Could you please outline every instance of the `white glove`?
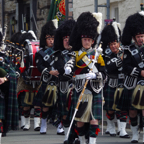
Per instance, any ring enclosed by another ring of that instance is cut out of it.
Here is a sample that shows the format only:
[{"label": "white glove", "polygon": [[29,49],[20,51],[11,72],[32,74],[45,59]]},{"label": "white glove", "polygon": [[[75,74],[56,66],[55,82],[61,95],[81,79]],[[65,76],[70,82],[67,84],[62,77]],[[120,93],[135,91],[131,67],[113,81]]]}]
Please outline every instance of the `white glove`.
[{"label": "white glove", "polygon": [[69,75],[72,71],[71,67],[66,67],[65,70],[65,74]]},{"label": "white glove", "polygon": [[16,77],[19,78],[20,77],[20,73],[17,71],[16,72]]},{"label": "white glove", "polygon": [[87,79],[96,79],[96,74],[94,73],[87,73],[86,76]]}]

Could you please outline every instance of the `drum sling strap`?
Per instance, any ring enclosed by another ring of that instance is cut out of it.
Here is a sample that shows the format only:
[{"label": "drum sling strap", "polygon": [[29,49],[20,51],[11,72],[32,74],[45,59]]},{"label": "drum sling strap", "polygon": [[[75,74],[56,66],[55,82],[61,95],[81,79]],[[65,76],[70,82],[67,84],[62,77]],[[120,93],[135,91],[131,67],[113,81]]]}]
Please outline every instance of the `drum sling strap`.
[{"label": "drum sling strap", "polygon": [[142,59],[139,53],[140,52],[136,52],[138,51],[135,47],[134,45],[132,48],[131,46],[131,52],[132,56],[136,62],[138,64],[139,68],[144,68],[142,66],[144,65],[142,61]]},{"label": "drum sling strap", "polygon": [[48,49],[44,51],[40,50],[39,53],[43,58],[45,62],[49,65],[51,63],[51,59],[50,56],[55,52],[50,48],[48,48]]},{"label": "drum sling strap", "polygon": [[[144,97],[144,95],[143,86],[139,85],[138,84],[134,91],[132,96],[133,100],[132,105],[138,109],[139,109],[144,106],[144,101],[143,103]],[[138,66],[141,70],[144,66],[144,64],[140,55],[137,49],[136,50],[134,46],[132,47],[131,48],[131,53],[133,57],[138,65]]]}]

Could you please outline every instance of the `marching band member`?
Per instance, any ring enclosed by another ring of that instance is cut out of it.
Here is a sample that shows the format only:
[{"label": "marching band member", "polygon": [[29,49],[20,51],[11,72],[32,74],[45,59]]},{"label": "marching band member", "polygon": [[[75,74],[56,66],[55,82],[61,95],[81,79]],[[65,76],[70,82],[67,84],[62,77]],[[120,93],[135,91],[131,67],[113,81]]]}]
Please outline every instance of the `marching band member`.
[{"label": "marching band member", "polygon": [[97,13],[93,14],[89,12],[84,12],[78,17],[77,22],[74,28],[70,37],[70,44],[72,47],[73,52],[71,52],[71,59],[66,63],[65,68],[65,74],[69,76],[70,75],[75,74],[75,86],[74,93],[72,97],[72,111],[74,111],[80,94],[81,93],[84,86],[86,80],[88,79],[89,81],[87,86],[85,90],[77,113],[76,114],[75,121],[76,119],[76,124],[75,131],[77,132],[80,142],[80,144],[85,144],[85,135],[87,132],[86,127],[86,123],[90,123],[89,128],[89,144],[94,144],[96,143],[96,139],[100,130],[99,128],[98,121],[101,120],[102,116],[101,112],[102,110],[102,103],[101,90],[103,87],[103,81],[106,77],[105,68],[105,64],[103,59],[101,55],[100,54],[97,60],[97,63],[94,64],[93,71],[89,72],[92,67],[92,61],[95,57],[95,50],[93,50],[94,44],[97,38],[100,31],[101,24],[102,23],[98,22],[98,18],[100,21],[102,16],[101,13]]},{"label": "marching band member", "polygon": [[4,136],[6,136],[6,133],[10,130],[17,130],[19,125],[18,124],[19,119],[18,112],[18,106],[16,89],[17,85],[17,81],[16,72],[14,68],[10,62],[8,57],[7,57],[5,49],[4,38],[3,38],[5,34],[3,35],[2,36],[2,32],[0,32],[0,103],[1,107],[0,116],[0,144],[1,142],[1,135]]},{"label": "marching band member", "polygon": [[[122,37],[122,43],[125,47],[123,59],[123,70],[126,76],[125,79],[124,84],[125,88],[124,91],[124,95],[121,99],[121,103],[120,101],[121,106],[120,108],[125,110],[129,110],[129,115],[131,123],[132,136],[131,143],[138,143],[139,135],[138,128],[137,111],[138,109],[143,110],[144,108],[144,101],[143,90],[144,70],[144,65],[143,61],[144,51],[144,12],[142,11],[132,15],[127,18]],[[144,112],[143,114],[143,128],[144,126]],[[143,144],[144,142],[144,133],[143,135]],[[134,43],[130,44],[133,39]]]},{"label": "marching band member", "polygon": [[[55,26],[57,22],[49,21],[43,27],[41,33],[40,44],[40,48],[41,48],[36,54],[36,56],[35,60],[37,65],[38,70],[41,72],[42,76],[41,75],[42,84],[36,97],[38,102],[38,98],[40,103],[42,103],[41,108],[42,106],[42,116],[41,123],[40,134],[46,134],[47,128],[47,118],[51,111],[49,110],[52,108],[53,108],[57,98],[57,83],[58,71],[53,68],[53,63],[52,65],[53,58],[52,56],[54,52],[53,48],[54,40],[54,36],[56,28]],[[63,133],[65,131],[62,129],[59,131]],[[36,105],[40,106],[38,103]]]},{"label": "marching band member", "polygon": [[[24,68],[20,67],[19,69],[21,70],[21,75],[19,79],[18,80],[18,85],[17,90],[18,94],[18,98],[20,97],[22,103],[23,111],[24,112],[22,112],[25,118],[25,120],[21,119],[23,120],[23,124],[25,123],[24,127],[23,128],[24,131],[26,131],[30,129],[30,110],[33,104],[32,105],[33,100],[33,96],[36,95],[37,91],[39,87],[39,86],[37,83],[34,87],[30,81],[27,81],[25,72],[28,68],[29,64],[29,54],[26,55],[25,61]],[[22,43],[24,45],[26,39],[29,40],[36,40],[36,37],[34,33],[30,31],[29,32],[25,32],[20,36],[19,40],[19,44],[21,47]],[[40,127],[39,124],[40,126],[40,117],[34,116],[34,129],[35,131],[39,131]],[[34,115],[36,115],[35,113],[40,113],[38,109],[38,112],[35,109],[34,113]]]},{"label": "marching band member", "polygon": [[[19,109],[19,114],[21,122],[20,126],[21,124],[21,128],[22,130],[25,125],[25,118],[23,112],[23,105],[22,107],[23,99],[20,97],[18,97]],[[22,34],[26,32],[26,31],[21,32],[21,31],[18,32],[13,34],[10,40],[10,44],[11,42],[14,47],[15,44],[15,48],[13,49],[19,48],[17,47],[21,47],[17,44],[19,44],[19,39]],[[19,67],[20,69],[20,62],[17,62],[16,57],[13,62],[16,67],[16,69],[18,73],[19,77],[20,76],[20,72],[21,74]],[[11,56],[12,54],[11,55],[12,51],[13,50],[8,50],[11,51],[10,54]],[[9,44],[8,45],[9,47]],[[11,45],[10,46],[11,48]]]},{"label": "marching band member", "polygon": [[[104,96],[105,100],[104,109],[108,112],[106,113],[108,125],[107,129],[109,132],[110,136],[116,136],[115,125],[114,121],[115,111],[113,104],[118,103],[117,95],[115,95],[115,92],[117,87],[120,89],[119,87],[123,88],[124,75],[122,72],[122,67],[123,51],[120,46],[121,37],[120,24],[116,22],[112,22],[110,25],[106,25],[103,30],[102,32],[102,36],[101,40],[103,44],[102,49],[103,47],[105,60],[106,67],[106,71],[108,78],[108,80],[106,84],[105,85]],[[119,124],[119,120],[117,120],[118,122],[118,130],[120,133],[120,137],[123,138],[130,138],[128,134],[127,134],[125,130],[126,126],[127,115],[123,115],[128,113],[126,112],[120,112],[120,127]]]},{"label": "marching band member", "polygon": [[66,136],[69,126],[70,121],[69,123],[68,112],[68,104],[71,98],[67,97],[68,91],[69,91],[73,88],[70,87],[72,83],[72,81],[68,78],[63,75],[64,73],[64,65],[68,62],[70,58],[69,53],[71,51],[71,47],[69,45],[69,38],[72,30],[75,24],[75,21],[73,20],[68,20],[63,22],[56,31],[54,45],[54,50],[57,51],[54,55],[55,55],[55,60],[54,67],[58,70],[59,74],[59,89],[58,102],[60,106],[59,110],[60,114],[60,116],[62,119],[62,123],[64,127],[65,135],[64,143],[66,140],[67,142],[67,138]]}]

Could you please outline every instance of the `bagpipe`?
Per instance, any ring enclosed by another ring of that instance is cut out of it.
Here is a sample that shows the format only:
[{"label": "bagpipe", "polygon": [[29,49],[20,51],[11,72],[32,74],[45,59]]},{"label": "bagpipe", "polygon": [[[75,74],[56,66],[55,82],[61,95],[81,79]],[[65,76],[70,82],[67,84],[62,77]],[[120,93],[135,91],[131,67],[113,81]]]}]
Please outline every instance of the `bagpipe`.
[{"label": "bagpipe", "polygon": [[16,71],[18,70],[22,74],[24,79],[26,83],[28,83],[34,87],[35,87],[36,84],[39,85],[41,76],[41,73],[38,71],[35,60],[35,55],[36,53],[39,49],[39,41],[37,40],[32,40],[26,39],[24,43],[25,44],[20,45],[19,43],[14,43],[8,40],[5,41],[7,27],[5,24],[3,37],[2,42],[2,44],[0,50],[1,53],[5,53],[7,56],[9,60],[9,65],[13,67],[15,67]]},{"label": "bagpipe", "polygon": [[15,43],[13,43],[8,40],[7,40],[5,44],[6,44],[6,50],[5,48],[6,53],[9,58],[11,64],[15,66],[18,66],[16,65],[20,64],[20,67],[24,67],[24,53],[25,49],[23,45],[19,45],[19,43],[13,44]]},{"label": "bagpipe", "polygon": [[36,53],[39,49],[39,41],[35,40],[30,41],[30,40],[27,39],[24,43],[23,45],[19,45],[19,43],[17,43],[15,44],[9,41],[6,41],[7,48],[6,52],[7,51],[10,61],[10,63],[14,64],[14,66],[18,66],[19,70],[20,68],[21,73],[23,73],[25,81],[28,82],[34,86],[32,87],[35,87],[35,83],[39,83],[40,82],[41,74],[38,70],[36,64],[35,59],[35,55]]}]

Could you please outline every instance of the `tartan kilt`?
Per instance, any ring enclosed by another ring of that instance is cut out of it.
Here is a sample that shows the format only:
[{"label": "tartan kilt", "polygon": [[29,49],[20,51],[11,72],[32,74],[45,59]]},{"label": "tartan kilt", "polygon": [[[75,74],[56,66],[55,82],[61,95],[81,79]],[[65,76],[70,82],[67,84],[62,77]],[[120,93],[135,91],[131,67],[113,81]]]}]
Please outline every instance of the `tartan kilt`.
[{"label": "tartan kilt", "polygon": [[3,120],[5,119],[6,106],[7,100],[9,93],[10,92],[6,90],[9,88],[9,82],[5,82],[4,84],[0,85],[1,94],[0,95],[0,119]]},{"label": "tartan kilt", "polygon": [[116,90],[116,88],[111,88],[113,87],[108,86],[108,83],[106,83],[104,89],[104,98],[105,102],[104,106],[104,110],[115,111],[111,108],[113,107],[114,99],[114,94]]},{"label": "tartan kilt", "polygon": [[132,106],[132,96],[134,89],[129,90],[125,88],[124,89],[124,90],[122,94],[118,104],[117,107],[119,109],[122,111],[134,110],[138,110]]},{"label": "tartan kilt", "polygon": [[0,97],[0,119],[3,120],[5,119],[5,98]]},{"label": "tartan kilt", "polygon": [[20,106],[24,106],[25,105],[24,100],[25,96],[25,92],[21,92],[18,96],[19,107]]},{"label": "tartan kilt", "polygon": [[[92,113],[94,118],[98,120],[101,120],[102,118],[102,103],[101,92],[99,93],[95,93],[92,89],[88,89],[92,92],[93,97],[92,104]],[[75,89],[74,92],[72,96],[72,101],[70,110],[70,114],[69,119],[71,120],[73,116],[73,114],[75,110],[79,96],[81,92],[77,93]]]},{"label": "tartan kilt", "polygon": [[26,94],[26,93],[27,92],[23,91],[19,93],[18,97],[20,100],[19,101],[21,102],[21,106],[24,107],[31,107],[31,105],[26,104],[24,101]]},{"label": "tartan kilt", "polygon": [[34,98],[33,101],[33,106],[38,106],[42,107],[42,99],[47,85],[47,83],[43,82],[42,83],[42,84],[38,92]]},{"label": "tartan kilt", "polygon": [[66,109],[67,95],[67,93],[63,94],[62,92],[59,92],[59,102],[61,110],[61,116],[67,115],[68,113],[68,111]]}]

